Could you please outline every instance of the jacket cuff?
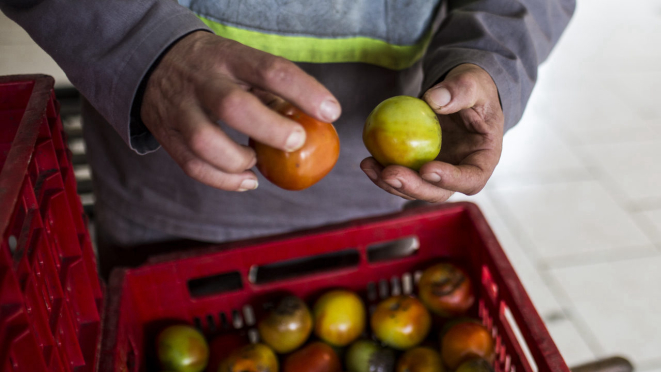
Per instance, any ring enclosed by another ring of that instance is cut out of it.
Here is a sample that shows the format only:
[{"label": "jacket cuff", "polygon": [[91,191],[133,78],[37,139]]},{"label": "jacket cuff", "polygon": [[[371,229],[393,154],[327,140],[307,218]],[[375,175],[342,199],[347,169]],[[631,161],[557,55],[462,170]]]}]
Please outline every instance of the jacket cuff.
[{"label": "jacket cuff", "polygon": [[157,65],[162,55],[176,42],[192,32],[202,30],[210,31],[193,13],[183,7],[182,10],[173,15],[162,20],[151,29],[136,46],[125,62],[119,73],[119,77],[110,97],[118,97],[114,101],[110,122],[121,123],[127,123],[125,130],[120,131],[120,135],[131,148],[139,154],[145,154],[157,150],[160,145],[142,122],[139,115],[143,91],[150,73]]}]

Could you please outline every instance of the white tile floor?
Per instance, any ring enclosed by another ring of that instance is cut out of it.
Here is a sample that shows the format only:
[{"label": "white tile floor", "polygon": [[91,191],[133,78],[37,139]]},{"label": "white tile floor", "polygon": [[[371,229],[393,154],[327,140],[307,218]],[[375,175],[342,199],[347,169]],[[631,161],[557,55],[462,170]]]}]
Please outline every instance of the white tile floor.
[{"label": "white tile floor", "polygon": [[[579,0],[576,15],[551,57],[540,69],[540,78],[525,116],[518,126],[506,135],[501,164],[484,191],[475,197],[455,196],[452,200],[472,200],[481,206],[568,363],[575,364],[615,354],[627,356],[644,372],[661,372],[661,226],[661,39],[661,0]],[[69,84],[65,76],[49,58],[35,46],[24,32],[0,14],[0,75],[39,72],[54,75],[60,85]]]}]

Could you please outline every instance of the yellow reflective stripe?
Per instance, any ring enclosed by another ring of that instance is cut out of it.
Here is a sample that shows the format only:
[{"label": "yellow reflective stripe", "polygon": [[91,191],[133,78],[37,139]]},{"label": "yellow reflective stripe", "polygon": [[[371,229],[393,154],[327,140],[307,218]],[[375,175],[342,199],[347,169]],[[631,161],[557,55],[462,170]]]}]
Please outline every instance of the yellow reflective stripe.
[{"label": "yellow reflective stripe", "polygon": [[401,70],[409,67],[421,58],[430,40],[431,31],[427,32],[423,38],[416,45],[393,45],[381,40],[367,37],[329,38],[319,38],[304,36],[289,36],[263,33],[225,25],[197,15],[217,35],[237,41],[245,45],[297,62],[322,63],[361,62],[375,65],[394,70]]}]

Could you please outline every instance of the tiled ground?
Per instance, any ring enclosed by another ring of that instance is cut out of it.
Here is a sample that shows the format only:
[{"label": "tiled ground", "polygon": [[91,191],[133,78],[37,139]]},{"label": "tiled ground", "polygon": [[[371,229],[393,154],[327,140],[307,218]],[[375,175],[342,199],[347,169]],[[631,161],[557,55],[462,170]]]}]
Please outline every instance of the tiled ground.
[{"label": "tiled ground", "polygon": [[[480,204],[569,365],[615,354],[627,356],[644,372],[661,372],[661,213],[661,32],[661,0],[579,0],[577,12],[557,48],[540,70],[540,79],[522,122],[506,135],[501,164],[484,191],[475,197],[455,196],[452,200],[471,200]],[[0,18],[0,75],[22,72],[44,72],[54,75],[60,84],[67,85],[66,77],[47,56],[32,44],[26,34],[4,18]]]}]

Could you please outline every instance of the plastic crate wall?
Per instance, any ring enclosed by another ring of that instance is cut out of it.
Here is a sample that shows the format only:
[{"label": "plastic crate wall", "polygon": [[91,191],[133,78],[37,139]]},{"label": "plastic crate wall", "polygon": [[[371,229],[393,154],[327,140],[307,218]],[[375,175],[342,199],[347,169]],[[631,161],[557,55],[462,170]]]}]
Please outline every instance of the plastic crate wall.
[{"label": "plastic crate wall", "polygon": [[53,79],[46,75],[0,77],[0,221],[1,242],[0,251],[0,365],[3,371],[31,372],[50,371],[70,371],[83,372],[96,370],[101,329],[102,287],[97,275],[96,262],[81,203],[77,195],[70,151],[66,147],[66,140],[53,91]]}]

